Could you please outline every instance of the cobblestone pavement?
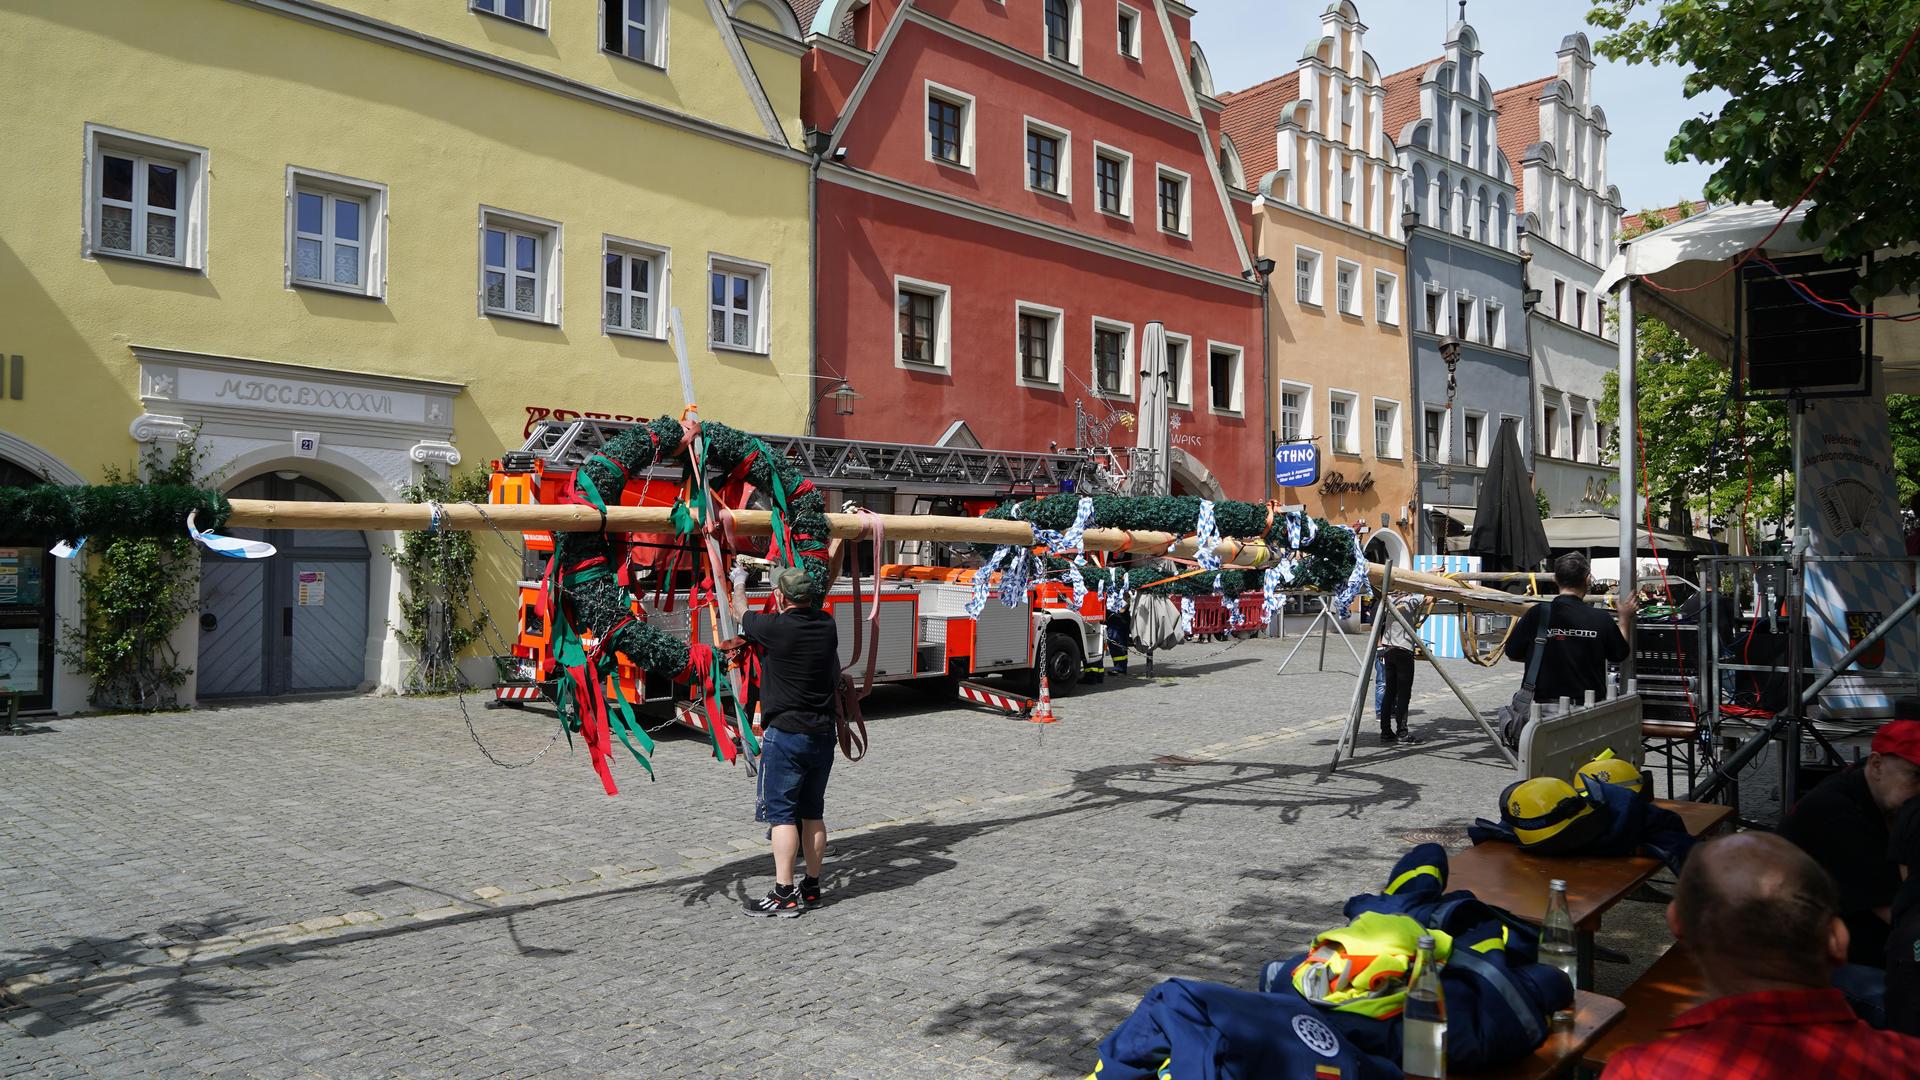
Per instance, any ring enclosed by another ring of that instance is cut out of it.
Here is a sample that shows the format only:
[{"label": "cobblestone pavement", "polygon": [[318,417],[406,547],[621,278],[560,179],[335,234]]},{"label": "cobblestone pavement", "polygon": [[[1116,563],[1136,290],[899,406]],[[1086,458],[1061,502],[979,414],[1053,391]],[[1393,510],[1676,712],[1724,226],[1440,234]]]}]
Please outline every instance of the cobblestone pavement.
[{"label": "cobblestone pavement", "polygon": [[[492,767],[472,744],[454,700],[363,698],[286,702],[158,717],[59,719],[0,746],[0,947],[0,1075],[449,1076],[1039,1077],[1085,1075],[1097,1041],[1156,979],[1179,975],[1249,984],[1259,964],[1333,923],[1347,895],[1374,887],[1415,829],[1458,824],[1487,811],[1511,773],[1430,670],[1417,676],[1414,722],[1436,736],[1418,749],[1381,750],[1365,735],[1357,761],[1330,776],[1324,770],[1352,689],[1352,661],[1336,644],[1321,675],[1308,648],[1278,675],[1286,642],[1258,640],[1232,645],[1190,645],[1162,655],[1157,678],[1111,679],[1060,703],[1061,722],[1047,727],[930,703],[901,688],[881,688],[868,711],[875,749],[863,763],[838,765],[829,795],[828,904],[798,920],[749,920],[737,908],[771,879],[764,832],[751,825],[752,782],[687,735],[664,737],[653,784],[629,759],[615,765],[623,793],[611,800],[565,742],[524,770]],[[480,711],[473,720],[500,758],[524,761],[549,740],[542,715]],[[1486,708],[1512,690],[1514,671],[1450,667]]]}]

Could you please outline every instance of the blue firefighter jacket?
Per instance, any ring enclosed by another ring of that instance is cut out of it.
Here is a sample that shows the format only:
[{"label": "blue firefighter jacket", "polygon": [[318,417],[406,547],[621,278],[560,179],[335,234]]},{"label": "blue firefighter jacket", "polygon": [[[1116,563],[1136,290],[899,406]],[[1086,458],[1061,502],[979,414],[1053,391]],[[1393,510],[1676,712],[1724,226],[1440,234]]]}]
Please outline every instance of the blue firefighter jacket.
[{"label": "blue firefighter jacket", "polygon": [[1295,994],[1267,994],[1211,983],[1171,978],[1150,989],[1128,1019],[1101,1041],[1094,1080],[1399,1080],[1398,1055],[1387,1059],[1364,1051],[1341,1035],[1328,1016]]},{"label": "blue firefighter jacket", "polygon": [[[1390,873],[1384,893],[1352,896],[1343,910],[1350,919],[1368,911],[1406,915],[1452,936],[1452,952],[1440,974],[1448,1016],[1448,1065],[1464,1072],[1496,1067],[1524,1058],[1546,1041],[1550,1014],[1571,1006],[1574,991],[1564,973],[1537,962],[1537,932],[1508,913],[1486,904],[1465,891],[1446,892],[1448,862],[1445,850],[1437,844],[1420,844],[1401,858]],[[1336,1010],[1319,1010],[1320,1017],[1360,1050],[1395,1061],[1400,1060],[1403,1023],[1398,1016],[1382,1019]],[[1260,989],[1282,997],[1298,997],[1290,976],[1305,955],[1267,964],[1260,977]]]},{"label": "blue firefighter jacket", "polygon": [[[1695,841],[1677,814],[1636,795],[1630,789],[1588,778],[1585,796],[1606,821],[1606,826],[1593,840],[1576,851],[1564,852],[1569,855],[1621,856],[1644,855],[1661,859],[1677,874]],[[1519,843],[1516,834],[1503,822],[1477,819],[1468,832],[1475,845],[1493,841]]]}]

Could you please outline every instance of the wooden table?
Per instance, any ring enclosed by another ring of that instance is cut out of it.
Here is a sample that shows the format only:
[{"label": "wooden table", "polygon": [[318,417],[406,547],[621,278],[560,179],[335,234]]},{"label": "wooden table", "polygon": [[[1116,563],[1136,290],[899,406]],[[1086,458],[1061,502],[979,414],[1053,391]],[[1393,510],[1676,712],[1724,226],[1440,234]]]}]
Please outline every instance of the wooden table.
[{"label": "wooden table", "polygon": [[1584,1063],[1599,1068],[1621,1049],[1667,1037],[1667,1028],[1681,1014],[1705,1002],[1710,996],[1703,979],[1686,948],[1676,941],[1623,995],[1622,1003],[1627,1009],[1626,1019],[1582,1052]]},{"label": "wooden table", "polygon": [[[1665,865],[1651,857],[1544,856],[1525,853],[1512,844],[1493,841],[1450,856],[1448,888],[1470,890],[1482,901],[1504,909],[1535,925],[1543,921],[1550,880],[1566,880],[1570,913],[1579,934],[1581,985],[1591,986],[1591,943],[1605,913],[1651,878]],[[1658,801],[1659,805],[1678,813],[1691,834],[1698,836],[1721,825],[1731,816],[1731,807],[1717,804]]]},{"label": "wooden table", "polygon": [[1557,1029],[1551,1032],[1546,1042],[1527,1058],[1492,1071],[1470,1074],[1478,1080],[1549,1080],[1566,1074],[1585,1059],[1594,1043],[1618,1023],[1628,1009],[1621,1001],[1583,990],[1576,991],[1574,1023],[1570,1029]]}]

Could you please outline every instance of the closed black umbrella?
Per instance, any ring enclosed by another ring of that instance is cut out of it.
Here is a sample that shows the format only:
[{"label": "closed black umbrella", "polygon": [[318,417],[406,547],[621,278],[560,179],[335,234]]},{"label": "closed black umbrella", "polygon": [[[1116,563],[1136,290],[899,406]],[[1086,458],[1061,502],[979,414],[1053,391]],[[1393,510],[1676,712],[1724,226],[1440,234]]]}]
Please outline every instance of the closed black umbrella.
[{"label": "closed black umbrella", "polygon": [[1516,419],[1503,419],[1491,449],[1491,457],[1480,491],[1468,553],[1482,557],[1484,570],[1535,570],[1551,553],[1518,442]]}]

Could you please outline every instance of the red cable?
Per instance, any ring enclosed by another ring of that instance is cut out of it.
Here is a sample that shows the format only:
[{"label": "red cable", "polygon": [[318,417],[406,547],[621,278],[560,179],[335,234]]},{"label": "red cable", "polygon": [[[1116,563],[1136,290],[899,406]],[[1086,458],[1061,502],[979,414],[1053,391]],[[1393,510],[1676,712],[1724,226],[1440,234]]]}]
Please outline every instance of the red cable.
[{"label": "red cable", "polygon": [[1824,177],[1849,143],[1856,130],[1877,104],[1920,36],[1920,26],[1916,26],[1905,42],[1888,73],[1862,108],[1821,168],[1765,236],[1717,275],[1707,281],[1688,287],[1667,287],[1654,282],[1650,276],[1642,276],[1639,280],[1659,291],[1672,294],[1693,292],[1716,283],[1731,274],[1751,258],[1782,228],[1795,209],[1802,203]]}]

